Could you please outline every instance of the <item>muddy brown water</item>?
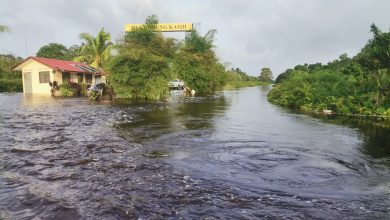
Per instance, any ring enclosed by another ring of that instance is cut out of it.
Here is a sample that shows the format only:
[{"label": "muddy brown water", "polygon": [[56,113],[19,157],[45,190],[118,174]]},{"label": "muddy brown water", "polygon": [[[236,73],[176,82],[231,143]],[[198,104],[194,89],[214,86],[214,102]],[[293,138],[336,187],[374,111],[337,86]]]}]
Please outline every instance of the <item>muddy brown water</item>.
[{"label": "muddy brown water", "polygon": [[233,91],[226,91],[210,97],[185,97],[175,91],[169,100],[158,102],[140,102],[118,101],[114,103],[94,103],[82,98],[63,99],[17,94],[0,94],[0,219],[333,219],[390,219],[390,126],[380,126],[344,118],[317,118],[288,111],[267,102],[266,95],[269,87],[254,87]]}]

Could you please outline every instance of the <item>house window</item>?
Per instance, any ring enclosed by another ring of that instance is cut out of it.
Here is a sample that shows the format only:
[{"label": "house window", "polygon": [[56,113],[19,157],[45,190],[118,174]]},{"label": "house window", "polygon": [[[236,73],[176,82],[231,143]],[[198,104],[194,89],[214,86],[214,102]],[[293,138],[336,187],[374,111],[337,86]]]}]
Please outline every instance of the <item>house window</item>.
[{"label": "house window", "polygon": [[85,77],[87,85],[88,84],[92,84],[92,74],[86,74]]},{"label": "house window", "polygon": [[45,71],[43,72],[39,72],[39,83],[49,83],[50,81],[50,73],[49,71]]},{"label": "house window", "polygon": [[83,74],[81,73],[77,73],[77,77],[79,85],[81,82],[82,84],[84,80],[83,79]]},{"label": "house window", "polygon": [[63,72],[62,75],[62,79],[63,83],[68,82],[70,82],[70,73],[68,72]]}]

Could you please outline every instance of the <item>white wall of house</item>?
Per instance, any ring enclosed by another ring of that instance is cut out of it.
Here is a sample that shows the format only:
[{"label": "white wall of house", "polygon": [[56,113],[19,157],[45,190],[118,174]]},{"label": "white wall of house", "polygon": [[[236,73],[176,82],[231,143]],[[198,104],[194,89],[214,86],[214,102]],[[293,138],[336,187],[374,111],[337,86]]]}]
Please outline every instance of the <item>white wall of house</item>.
[{"label": "white wall of house", "polygon": [[[49,83],[40,83],[39,76],[39,72],[49,72],[50,80],[51,81],[53,81],[55,76],[54,77],[53,69],[42,64],[34,60],[29,60],[27,64],[22,68],[23,88],[24,93],[45,94],[51,94],[50,89],[51,89]],[[29,74],[31,74],[31,80],[30,82],[28,78],[24,78]],[[26,85],[26,83],[31,83],[31,88],[30,85]]]}]

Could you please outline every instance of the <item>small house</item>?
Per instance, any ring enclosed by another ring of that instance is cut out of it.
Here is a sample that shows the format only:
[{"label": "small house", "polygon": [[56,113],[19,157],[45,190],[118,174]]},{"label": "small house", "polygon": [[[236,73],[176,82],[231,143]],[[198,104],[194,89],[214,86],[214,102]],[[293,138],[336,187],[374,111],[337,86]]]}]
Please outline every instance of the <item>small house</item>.
[{"label": "small house", "polygon": [[88,85],[92,85],[100,83],[105,83],[105,77],[102,71],[83,63],[38,57],[28,57],[15,67],[13,70],[22,72],[23,86],[23,93],[42,94],[51,94],[51,89],[50,84],[55,82],[60,85],[66,82],[85,83]]}]

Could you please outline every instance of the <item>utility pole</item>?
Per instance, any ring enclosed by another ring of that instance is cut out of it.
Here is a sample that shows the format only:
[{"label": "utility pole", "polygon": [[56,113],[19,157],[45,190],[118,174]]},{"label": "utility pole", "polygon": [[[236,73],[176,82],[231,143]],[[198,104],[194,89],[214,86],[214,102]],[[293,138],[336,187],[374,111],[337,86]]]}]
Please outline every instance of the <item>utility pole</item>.
[{"label": "utility pole", "polygon": [[25,36],[25,45],[26,59],[28,57],[28,53],[27,40],[26,33]]}]

